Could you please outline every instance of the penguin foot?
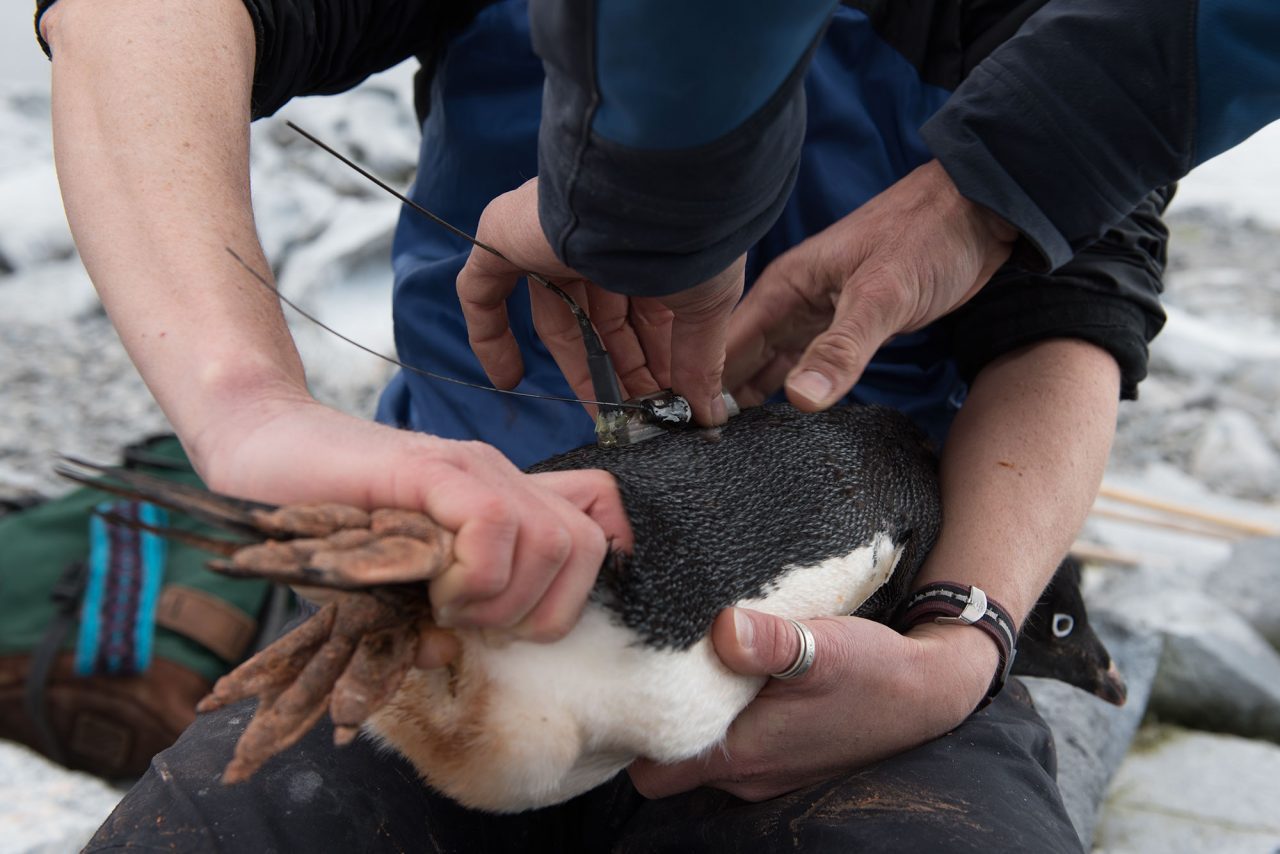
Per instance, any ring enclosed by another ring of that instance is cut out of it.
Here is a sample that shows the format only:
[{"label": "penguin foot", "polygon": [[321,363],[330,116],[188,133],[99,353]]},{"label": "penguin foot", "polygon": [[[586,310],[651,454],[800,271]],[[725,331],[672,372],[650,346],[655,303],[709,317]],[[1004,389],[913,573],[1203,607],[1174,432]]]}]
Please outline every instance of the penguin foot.
[{"label": "penguin foot", "polygon": [[196,708],[205,713],[254,695],[260,700],[253,720],[241,736],[221,781],[229,784],[247,779],[269,759],[297,742],[327,710],[333,720],[335,745],[349,744],[367,718],[384,705],[397,690],[414,659],[418,644],[420,626],[429,619],[429,605],[421,589],[386,588],[371,592],[342,592],[295,630],[281,638],[219,680],[212,691]]}]

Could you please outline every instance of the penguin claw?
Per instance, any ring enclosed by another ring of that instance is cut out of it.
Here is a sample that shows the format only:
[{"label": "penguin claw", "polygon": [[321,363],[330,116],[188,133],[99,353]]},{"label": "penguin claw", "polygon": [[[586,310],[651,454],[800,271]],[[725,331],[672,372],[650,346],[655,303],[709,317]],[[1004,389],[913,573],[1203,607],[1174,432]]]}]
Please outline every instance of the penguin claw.
[{"label": "penguin claw", "polygon": [[395,533],[379,534],[372,529],[340,530],[325,537],[290,540],[270,540],[236,549],[228,560],[210,561],[209,568],[228,576],[261,578],[282,583],[342,590],[354,590],[427,581],[438,575],[451,561],[451,535],[437,528],[430,540]]}]

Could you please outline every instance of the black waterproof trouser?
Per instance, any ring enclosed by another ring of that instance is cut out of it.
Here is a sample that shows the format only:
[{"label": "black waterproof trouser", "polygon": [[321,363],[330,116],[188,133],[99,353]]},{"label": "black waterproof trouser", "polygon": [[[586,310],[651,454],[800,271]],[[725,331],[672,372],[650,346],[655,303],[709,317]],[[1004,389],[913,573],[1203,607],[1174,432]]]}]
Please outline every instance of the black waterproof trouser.
[{"label": "black waterproof trouser", "polygon": [[605,785],[558,806],[512,816],[495,816],[465,809],[425,787],[407,762],[361,738],[347,748],[335,749],[327,720],[241,785],[223,786],[218,779],[253,711],[248,701],[201,717],[173,747],[155,757],[150,770],[111,815],[86,849],[91,852],[131,849],[191,852],[542,852],[984,852],[1081,852],[1056,786],[1052,735],[1033,707],[1025,688],[1014,680],[997,700],[947,736],[874,766],[763,803],[748,803],[711,788],[650,802],[638,794],[624,772]]}]

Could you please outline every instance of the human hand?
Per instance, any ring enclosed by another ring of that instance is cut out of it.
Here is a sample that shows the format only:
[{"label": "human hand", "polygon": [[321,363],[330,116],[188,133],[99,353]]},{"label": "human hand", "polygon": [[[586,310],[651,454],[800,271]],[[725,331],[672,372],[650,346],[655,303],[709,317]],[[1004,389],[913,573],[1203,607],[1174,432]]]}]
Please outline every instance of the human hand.
[{"label": "human hand", "polygon": [[776,259],[758,278],[732,319],[726,385],[742,406],[757,405],[785,383],[790,402],[808,412],[827,408],[850,390],[881,343],[895,334],[918,329],[969,300],[1009,256],[1017,233],[994,213],[962,197],[938,162],[931,160],[852,213]]},{"label": "human hand", "polygon": [[[723,748],[671,766],[640,759],[628,768],[634,785],[645,797],[661,798],[704,786],[716,787],[748,801],[766,800],[811,785],[925,743],[953,729],[973,711],[988,688],[999,658],[994,643],[973,627],[921,624],[904,636],[879,623],[849,616],[805,621],[815,637],[816,659],[807,674],[789,681],[771,679],[731,726]],[[800,646],[793,627],[783,618],[744,609],[725,609],[713,625],[712,640],[722,661],[737,674],[761,676],[783,671],[795,660]]]},{"label": "human hand", "polygon": [[[521,472],[493,447],[477,442],[460,442],[388,428],[331,410],[303,395],[291,394],[249,402],[192,440],[193,458],[210,487],[224,493],[273,502],[335,501],[366,507],[399,507],[425,512],[453,534],[452,563],[428,579],[422,573],[372,579],[378,583],[428,582],[435,624],[445,627],[481,627],[505,630],[528,640],[549,641],[564,636],[575,624],[609,548],[631,550],[630,527],[612,476],[598,469],[529,475]],[[427,632],[419,651],[419,666],[436,666],[448,659],[451,650],[442,637]]]},{"label": "human hand", "polygon": [[[600,288],[560,262],[542,233],[537,216],[537,178],[493,200],[486,208],[478,226],[477,239],[502,251],[507,260],[474,247],[456,285],[468,327],[471,346],[495,386],[513,388],[523,375],[523,363],[507,317],[505,301],[527,270],[549,277],[587,312],[609,351],[625,397],[635,397],[670,387],[690,401],[696,422],[706,425],[721,424],[727,416],[721,393],[729,318],[742,293],[745,257],[714,278],[686,291],[658,298],[630,297]],[[587,400],[595,399],[579,326],[563,300],[536,283],[531,283],[530,294],[535,327],[577,396]]]}]

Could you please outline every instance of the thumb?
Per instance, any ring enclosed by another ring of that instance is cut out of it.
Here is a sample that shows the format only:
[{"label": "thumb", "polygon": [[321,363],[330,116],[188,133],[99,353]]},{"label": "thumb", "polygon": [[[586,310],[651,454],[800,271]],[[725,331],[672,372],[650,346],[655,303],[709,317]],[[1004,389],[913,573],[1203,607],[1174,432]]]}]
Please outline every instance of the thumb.
[{"label": "thumb", "polygon": [[887,339],[902,330],[905,324],[898,320],[904,306],[904,293],[884,273],[873,278],[850,282],[844,287],[829,328],[814,338],[788,376],[786,386],[788,398],[796,407],[806,412],[827,409],[852,389],[874,354]]},{"label": "thumb", "polygon": [[719,614],[712,628],[712,640],[716,653],[728,668],[738,674],[752,676],[767,676],[784,671],[794,663],[800,651],[800,640],[794,625],[786,618],[742,608],[727,608]]}]

